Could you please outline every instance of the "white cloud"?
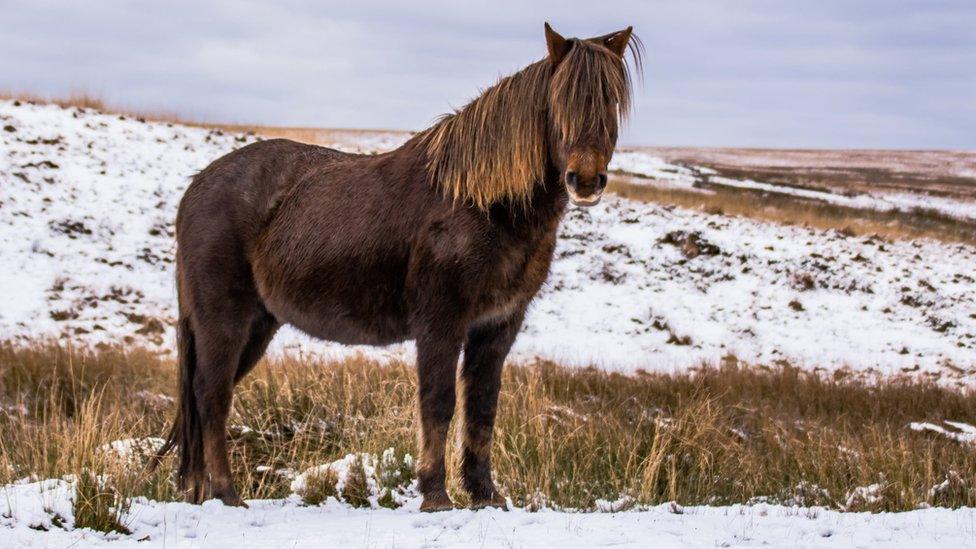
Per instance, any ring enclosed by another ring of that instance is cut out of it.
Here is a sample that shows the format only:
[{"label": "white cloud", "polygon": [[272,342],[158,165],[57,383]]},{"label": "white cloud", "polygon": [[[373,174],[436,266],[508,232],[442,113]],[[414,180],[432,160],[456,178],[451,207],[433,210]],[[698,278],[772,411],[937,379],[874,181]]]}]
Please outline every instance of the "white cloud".
[{"label": "white cloud", "polygon": [[543,56],[542,21],[547,19],[567,35],[595,35],[633,24],[647,46],[645,85],[638,89],[636,116],[623,138],[631,143],[710,145],[973,148],[976,123],[976,37],[976,6],[964,1],[890,3],[873,1],[780,2],[752,1],[730,3],[717,0],[681,4],[628,1],[608,5],[595,2],[400,2],[363,0],[350,5],[323,5],[317,2],[128,2],[113,0],[88,3],[15,0],[0,8],[0,88],[51,93],[88,90],[125,105],[175,110],[190,115],[230,121],[319,126],[421,128],[449,108],[459,106],[500,76]]}]

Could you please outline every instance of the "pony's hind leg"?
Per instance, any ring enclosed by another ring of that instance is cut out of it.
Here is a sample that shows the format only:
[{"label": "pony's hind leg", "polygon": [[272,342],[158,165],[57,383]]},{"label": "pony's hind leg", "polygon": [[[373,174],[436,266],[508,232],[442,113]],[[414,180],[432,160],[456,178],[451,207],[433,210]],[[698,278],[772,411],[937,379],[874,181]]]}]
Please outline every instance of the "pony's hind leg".
[{"label": "pony's hind leg", "polygon": [[235,385],[252,370],[263,356],[274,335],[280,327],[280,323],[262,306],[262,312],[255,317],[251,324],[249,337],[241,355],[234,381]]},{"label": "pony's hind leg", "polygon": [[216,497],[229,505],[244,505],[234,487],[227,449],[226,426],[232,403],[234,385],[259,361],[279,324],[267,311],[256,296],[249,292],[219,291],[212,285],[208,291],[195,293],[192,301],[196,306],[191,315],[195,360],[191,373],[194,412],[188,420],[195,423],[188,432],[193,433],[184,444],[196,447],[203,459],[190,460],[188,469],[181,474],[187,500],[196,503]]},{"label": "pony's hind leg", "polygon": [[203,456],[202,464],[198,464],[195,470],[187,472],[184,482],[187,500],[196,503],[213,498],[221,499],[227,505],[245,506],[234,488],[226,441],[226,425],[232,404],[233,388],[259,361],[280,324],[260,305],[243,305],[207,315],[208,323],[197,323],[195,330],[196,366],[193,375],[193,389]]},{"label": "pony's hind leg", "polygon": [[196,322],[194,326],[197,362],[193,377],[193,387],[204,463],[198,464],[196,470],[188,471],[185,483],[187,500],[196,504],[215,497],[230,505],[243,505],[235,489],[229,463],[226,440],[226,425],[231,406],[235,378],[248,335],[247,325],[227,319],[215,322]]}]

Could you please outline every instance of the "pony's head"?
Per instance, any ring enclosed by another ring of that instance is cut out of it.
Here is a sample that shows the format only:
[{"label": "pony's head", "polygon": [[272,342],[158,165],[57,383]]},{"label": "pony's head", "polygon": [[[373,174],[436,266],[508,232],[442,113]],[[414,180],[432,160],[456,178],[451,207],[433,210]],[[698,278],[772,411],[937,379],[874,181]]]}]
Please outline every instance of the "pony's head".
[{"label": "pony's head", "polygon": [[579,206],[591,206],[598,203],[607,184],[607,167],[617,142],[619,122],[627,116],[630,107],[631,87],[630,75],[624,57],[629,45],[638,69],[640,69],[640,42],[634,35],[632,44],[632,27],[602,36],[588,39],[564,38],[545,23],[545,35],[549,54],[548,61],[552,68],[548,97],[550,154],[553,162],[560,171],[562,181],[572,202]]},{"label": "pony's head", "polygon": [[538,186],[546,182],[551,166],[558,168],[561,182],[575,204],[588,206],[597,203],[607,182],[606,169],[616,143],[619,123],[630,112],[631,80],[624,54],[630,49],[637,71],[641,70],[641,45],[631,28],[591,39],[565,39],[546,25],[547,57],[500,81],[458,111],[445,116],[419,136],[426,150],[431,181],[450,197],[484,210],[497,203],[527,205]]}]

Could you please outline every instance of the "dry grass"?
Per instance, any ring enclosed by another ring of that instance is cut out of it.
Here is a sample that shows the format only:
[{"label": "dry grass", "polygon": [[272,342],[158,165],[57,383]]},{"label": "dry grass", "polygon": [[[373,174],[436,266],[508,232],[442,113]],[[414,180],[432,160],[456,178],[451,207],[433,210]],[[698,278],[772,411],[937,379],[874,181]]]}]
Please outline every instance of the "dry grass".
[{"label": "dry grass", "polygon": [[[624,500],[625,505],[676,501],[683,504],[720,504],[761,500],[857,510],[907,510],[923,504],[951,506],[976,505],[972,474],[976,469],[976,449],[949,439],[909,430],[909,421],[976,420],[976,396],[906,379],[892,379],[875,386],[844,376],[826,378],[789,368],[744,368],[733,363],[693,373],[618,375],[591,369],[571,370],[549,363],[507,367],[493,458],[500,489],[518,505],[594,509],[599,499]],[[172,412],[173,364],[143,352],[77,350],[50,344],[27,348],[5,345],[0,351],[0,483],[27,476],[101,475],[99,482],[90,476],[75,511],[103,529],[119,529],[126,496],[143,495],[162,500],[177,498],[168,479],[169,462],[154,474],[99,449],[103,444],[118,439],[161,435]],[[415,454],[415,373],[411,365],[396,363],[381,365],[362,358],[329,363],[285,359],[262,365],[237,390],[230,438],[237,483],[246,498],[282,497],[290,493],[290,472],[332,461],[350,452]],[[876,484],[877,499],[856,497],[856,488]],[[462,504],[465,500],[453,470],[450,490]],[[457,441],[448,448],[450,461],[457,463]],[[326,496],[313,491],[307,495],[311,504]]]},{"label": "dry grass", "polygon": [[718,186],[709,188],[710,193],[658,187],[642,184],[629,177],[617,175],[611,178],[608,191],[626,198],[690,208],[718,214],[741,216],[784,224],[805,226],[823,230],[832,229],[863,236],[878,235],[891,239],[930,238],[944,242],[976,245],[976,224],[948,216],[936,211],[919,209],[911,212],[873,210],[847,207],[799,197],[748,189],[731,189]]}]

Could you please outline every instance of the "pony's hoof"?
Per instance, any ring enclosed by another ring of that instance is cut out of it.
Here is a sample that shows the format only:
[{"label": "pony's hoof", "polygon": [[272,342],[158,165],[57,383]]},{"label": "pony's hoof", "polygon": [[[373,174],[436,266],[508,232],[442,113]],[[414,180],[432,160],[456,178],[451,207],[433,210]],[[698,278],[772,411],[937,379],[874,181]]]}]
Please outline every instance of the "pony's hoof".
[{"label": "pony's hoof", "polygon": [[236,494],[229,495],[220,497],[218,498],[227,506],[245,508],[245,509],[250,507]]},{"label": "pony's hoof", "polygon": [[222,487],[216,487],[207,483],[193,483],[187,489],[184,495],[185,502],[196,504],[202,504],[206,501],[213,500],[219,500],[226,506],[248,508],[247,504],[240,498],[232,484],[228,484]]},{"label": "pony's hoof", "polygon": [[240,498],[232,483],[227,482],[217,486],[212,486],[209,495],[210,499],[218,499],[226,506],[247,508],[248,507],[244,501]]},{"label": "pony's hoof", "polygon": [[191,480],[186,483],[186,486],[183,492],[183,498],[186,503],[197,505],[202,504],[207,498],[207,490],[206,483],[198,480]]},{"label": "pony's hoof", "polygon": [[495,492],[489,498],[481,499],[473,499],[471,505],[471,509],[496,508],[504,511],[508,511],[507,502],[501,495]]},{"label": "pony's hoof", "polygon": [[435,512],[455,509],[453,503],[445,491],[440,493],[424,496],[420,509],[421,512]]}]

